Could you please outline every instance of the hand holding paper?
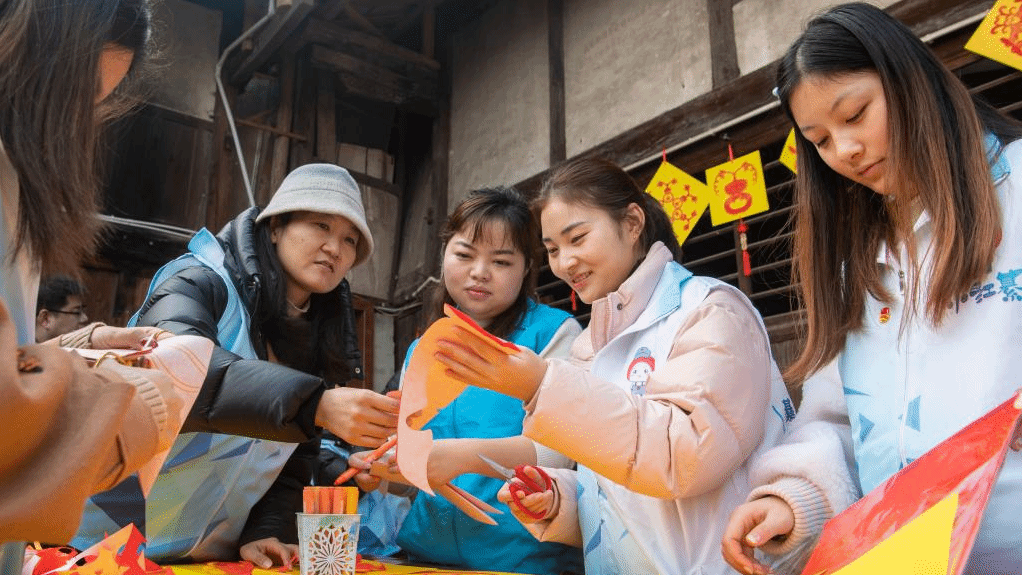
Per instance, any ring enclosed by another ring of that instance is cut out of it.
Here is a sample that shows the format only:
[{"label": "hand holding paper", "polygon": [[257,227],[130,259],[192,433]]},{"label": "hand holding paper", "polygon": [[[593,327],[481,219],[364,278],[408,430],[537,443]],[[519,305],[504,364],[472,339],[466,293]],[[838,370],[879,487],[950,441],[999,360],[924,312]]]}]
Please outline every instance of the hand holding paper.
[{"label": "hand holding paper", "polygon": [[93,330],[90,341],[92,347],[96,349],[122,349],[139,350],[143,348],[148,340],[156,341],[173,336],[173,334],[155,327],[138,327],[124,328],[106,325],[100,325]]},{"label": "hand holding paper", "polygon": [[[153,382],[160,391],[167,407],[167,421],[161,430],[160,451],[147,463],[139,469],[139,480],[144,494],[148,494],[198,394],[206,375],[214,344],[211,340],[198,336],[183,335],[163,337],[158,344],[152,342],[138,358],[144,358],[143,367],[127,367],[110,358],[136,355],[129,350],[81,349],[73,350],[87,359],[99,363],[98,369],[115,371],[127,380],[146,379]],[[139,341],[137,336],[151,332],[152,328],[111,328],[127,336],[127,341]]]},{"label": "hand holding paper", "polygon": [[532,399],[546,372],[547,365],[545,360],[528,348],[520,348],[514,353],[502,353],[482,344],[485,336],[457,325],[450,335],[438,340],[436,360],[447,368],[445,375],[462,383],[491,390],[526,402]]},{"label": "hand holding paper", "polygon": [[815,550],[802,575],[863,575],[880,572],[921,574],[936,573],[958,575],[964,570],[981,523],[990,494],[1022,416],[1022,395],[1017,394],[924,454],[827,523]]},{"label": "hand holding paper", "polygon": [[370,390],[340,387],[325,391],[316,409],[315,424],[326,429],[354,446],[375,448],[386,442],[396,431],[398,400]]},{"label": "hand holding paper", "polygon": [[[398,461],[400,468],[411,484],[432,495],[427,475],[427,465],[432,447],[432,431],[418,431],[464,390],[468,382],[459,380],[447,373],[447,367],[437,359],[439,339],[453,339],[468,350],[470,363],[474,365],[502,361],[501,357],[520,351],[518,346],[487,333],[466,316],[449,305],[444,307],[448,316],[435,321],[423,335],[413,353],[405,372],[398,426]],[[489,360],[476,360],[470,358],[473,353]],[[464,328],[462,333],[455,330],[459,327]],[[478,377],[466,378],[476,382]]]}]

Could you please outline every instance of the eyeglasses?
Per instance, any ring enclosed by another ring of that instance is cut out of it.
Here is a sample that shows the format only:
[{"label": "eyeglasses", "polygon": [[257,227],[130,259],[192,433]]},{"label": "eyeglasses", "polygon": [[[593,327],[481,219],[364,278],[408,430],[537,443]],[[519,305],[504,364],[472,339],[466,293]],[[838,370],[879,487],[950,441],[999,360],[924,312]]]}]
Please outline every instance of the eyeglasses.
[{"label": "eyeglasses", "polygon": [[66,314],[69,315],[86,316],[87,314],[85,308],[80,308],[68,311],[51,309],[48,308],[46,309],[52,313]]}]

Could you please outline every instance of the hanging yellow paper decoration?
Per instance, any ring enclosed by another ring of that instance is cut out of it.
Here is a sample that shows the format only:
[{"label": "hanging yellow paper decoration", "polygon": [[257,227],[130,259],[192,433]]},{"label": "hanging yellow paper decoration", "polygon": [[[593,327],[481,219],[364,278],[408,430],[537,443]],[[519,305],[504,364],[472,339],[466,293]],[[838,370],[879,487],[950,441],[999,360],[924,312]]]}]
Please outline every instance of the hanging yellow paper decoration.
[{"label": "hanging yellow paper decoration", "polygon": [[646,188],[647,192],[661,203],[672,222],[673,228],[680,244],[683,244],[707,206],[711,195],[707,186],[695,178],[664,160]]},{"label": "hanging yellow paper decoration", "polygon": [[991,9],[965,46],[966,49],[1011,67],[1022,70],[1022,0],[999,0]]},{"label": "hanging yellow paper decoration", "polygon": [[795,132],[792,128],[784,144],[782,152],[780,156],[779,161],[793,172],[797,174],[796,150],[797,152]]},{"label": "hanging yellow paper decoration", "polygon": [[762,164],[759,150],[748,154],[711,168],[706,171],[707,182],[711,190],[710,209],[713,226],[726,223],[769,210]]}]

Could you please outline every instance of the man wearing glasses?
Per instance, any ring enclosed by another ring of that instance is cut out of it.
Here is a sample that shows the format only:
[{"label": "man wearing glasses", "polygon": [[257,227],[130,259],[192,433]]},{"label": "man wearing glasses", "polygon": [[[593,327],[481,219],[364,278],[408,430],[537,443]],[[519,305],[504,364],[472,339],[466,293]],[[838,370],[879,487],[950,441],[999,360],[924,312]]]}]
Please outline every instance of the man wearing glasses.
[{"label": "man wearing glasses", "polygon": [[86,294],[86,287],[79,282],[69,277],[61,275],[56,275],[45,278],[41,281],[38,294],[35,339],[38,344],[77,329],[86,325],[88,320],[83,299]]}]

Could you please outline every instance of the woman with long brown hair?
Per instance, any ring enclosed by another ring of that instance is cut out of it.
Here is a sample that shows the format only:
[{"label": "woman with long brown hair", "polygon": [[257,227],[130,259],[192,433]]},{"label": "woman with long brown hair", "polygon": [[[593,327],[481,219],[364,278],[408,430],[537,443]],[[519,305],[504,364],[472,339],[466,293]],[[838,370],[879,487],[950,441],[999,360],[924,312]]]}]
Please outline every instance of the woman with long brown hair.
[{"label": "woman with long brown hair", "polygon": [[[68,269],[93,247],[99,186],[97,151],[102,124],[125,108],[122,104],[126,81],[139,72],[149,46],[149,8],[146,0],[6,0],[0,3],[0,128],[0,349],[4,359],[0,381],[0,421],[4,421],[0,441],[0,542],[21,539],[61,542],[75,531],[87,495],[114,485],[170,444],[178,427],[180,404],[168,376],[156,371],[120,367],[89,370],[81,359],[51,344],[33,345],[35,305],[41,268]],[[64,346],[138,348],[143,338],[158,333],[156,328],[123,329],[93,324],[59,338]],[[0,573],[18,570],[25,547],[11,544],[0,551]],[[17,361],[16,354],[33,362]]]},{"label": "woman with long brown hair", "polygon": [[[804,401],[792,437],[754,465],[754,480],[761,485],[735,514],[723,544],[729,562],[743,573],[765,573],[766,567],[752,560],[753,547],[777,554],[810,550],[825,521],[947,437],[1010,397],[1019,384],[1022,319],[1022,152],[1020,125],[970,96],[966,88],[905,25],[866,3],[841,5],[812,20],[781,61],[777,75],[779,99],[796,132],[798,155],[793,272],[808,316],[805,347],[788,372],[789,382],[804,382]],[[1014,573],[1022,563],[1022,539],[1009,513],[1022,493],[1022,458],[1009,454],[970,561],[969,573]],[[790,556],[790,566],[805,557]]]}]

